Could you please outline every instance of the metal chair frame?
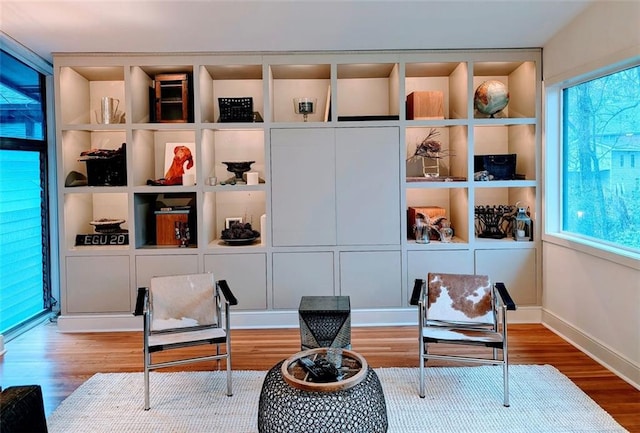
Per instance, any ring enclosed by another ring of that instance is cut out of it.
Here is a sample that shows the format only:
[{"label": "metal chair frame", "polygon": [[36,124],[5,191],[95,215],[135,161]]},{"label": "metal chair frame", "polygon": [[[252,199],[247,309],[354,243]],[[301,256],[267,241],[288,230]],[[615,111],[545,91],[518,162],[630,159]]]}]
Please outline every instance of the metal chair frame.
[{"label": "metal chair frame", "polygon": [[[217,323],[211,325],[179,328],[173,328],[157,331],[152,330],[153,311],[151,306],[149,286],[138,288],[138,295],[134,315],[143,315],[144,369],[144,381],[145,395],[144,410],[150,410],[149,381],[150,371],[158,369],[198,362],[210,361],[214,360],[218,362],[218,369],[221,360],[226,360],[227,382],[227,396],[232,396],[231,353],[230,318],[230,306],[237,305],[237,300],[225,280],[219,280],[214,283],[212,274],[211,283],[215,284],[214,293],[214,307],[216,311]],[[153,363],[152,354],[158,352],[174,349],[202,345],[215,343],[216,349],[215,355],[198,356],[168,361]],[[225,345],[225,353],[220,353],[220,345]]]},{"label": "metal chair frame", "polygon": [[[428,283],[421,279],[415,279],[410,305],[418,305],[419,346],[420,374],[419,397],[425,398],[425,365],[429,359],[446,361],[467,362],[483,364],[502,365],[503,369],[504,406],[509,408],[508,346],[507,329],[507,311],[517,309],[504,283],[498,282],[491,286],[491,301],[492,323],[483,323],[456,321],[443,321],[428,317],[429,303],[428,295],[429,287]],[[458,355],[441,355],[429,353],[429,343],[441,343],[488,347],[492,348],[493,356],[484,358]],[[440,331],[435,336],[430,330],[442,331],[451,329],[453,335],[443,335]],[[477,334],[480,338],[461,338],[462,331],[470,335]],[[435,275],[443,275],[430,273],[427,278],[430,282]],[[498,356],[501,351],[502,357]]]}]

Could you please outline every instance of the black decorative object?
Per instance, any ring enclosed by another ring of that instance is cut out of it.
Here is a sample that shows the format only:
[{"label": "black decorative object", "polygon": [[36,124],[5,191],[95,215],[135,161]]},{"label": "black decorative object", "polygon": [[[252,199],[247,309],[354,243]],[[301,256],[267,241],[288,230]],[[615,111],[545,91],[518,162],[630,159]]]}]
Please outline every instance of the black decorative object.
[{"label": "black decorative object", "polygon": [[229,122],[254,122],[253,101],[253,97],[237,97],[233,98],[229,97],[218,98],[218,102],[220,111],[220,122],[224,123]]},{"label": "black decorative object", "polygon": [[488,180],[512,180],[516,178],[515,170],[516,168],[516,154],[498,154],[494,155],[474,155],[474,172],[477,173],[484,171],[486,171],[488,175]]},{"label": "black decorative object", "polygon": [[369,367],[363,380],[351,388],[328,392],[308,391],[291,386],[283,379],[282,369],[283,361],[274,366],[265,376],[259,400],[258,411],[258,433],[340,432],[345,433],[385,433],[388,428],[388,423],[385,398],[381,384],[375,372]]},{"label": "black decorative object", "polygon": [[230,185],[239,184],[246,184],[243,175],[247,172],[251,170],[251,165],[256,161],[235,161],[225,162],[221,162],[227,166],[227,171],[234,173],[234,177],[230,178],[220,184],[232,184]]},{"label": "black decorative object", "polygon": [[235,222],[228,228],[221,231],[221,238],[227,245],[250,245],[257,239],[260,237],[260,233],[252,228],[250,223]]},{"label": "black decorative object", "polygon": [[348,348],[351,344],[351,321],[350,298],[346,296],[303,296],[299,305],[299,318],[302,350],[323,347]]},{"label": "black decorative object", "polygon": [[77,246],[114,246],[129,245],[129,234],[126,232],[112,233],[77,234],[75,244]]},{"label": "black decorative object", "polygon": [[506,237],[512,233],[513,222],[516,210],[514,206],[508,205],[496,205],[488,206],[476,206],[474,210],[475,214],[475,227],[476,235],[480,238],[501,239]]},{"label": "black decorative object", "polygon": [[298,361],[309,375],[309,377],[313,382],[320,383],[335,382],[339,380],[340,373],[334,364],[328,361],[326,358],[320,357],[314,360],[306,357],[302,357]]},{"label": "black decorative object", "polygon": [[87,182],[89,186],[125,186],[127,182],[126,161],[126,143],[122,143],[121,148],[116,150],[104,149],[94,149],[81,153],[81,158],[78,160],[87,163]]}]

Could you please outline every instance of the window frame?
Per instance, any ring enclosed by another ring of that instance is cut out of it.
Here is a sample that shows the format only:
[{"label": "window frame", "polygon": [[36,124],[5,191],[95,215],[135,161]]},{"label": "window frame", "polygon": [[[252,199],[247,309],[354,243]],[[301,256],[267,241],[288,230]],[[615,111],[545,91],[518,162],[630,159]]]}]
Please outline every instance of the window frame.
[{"label": "window frame", "polygon": [[[0,49],[35,70],[43,76],[44,96],[43,100],[45,127],[44,136],[41,142],[45,143],[46,148],[40,162],[47,166],[43,175],[46,201],[46,208],[48,223],[43,229],[47,231],[48,241],[42,248],[46,248],[46,275],[49,293],[52,304],[50,308],[50,313],[57,314],[60,309],[61,296],[60,289],[59,231],[59,219],[58,190],[56,148],[55,115],[53,69],[52,64],[4,33],[0,32]],[[4,341],[8,341],[13,337],[18,335],[20,331],[13,334],[4,336]],[[5,138],[5,144],[14,139]],[[33,139],[21,139],[25,142]]]},{"label": "window frame", "polygon": [[544,93],[545,122],[542,177],[543,203],[544,222],[542,228],[542,241],[569,248],[636,269],[640,271],[640,252],[635,250],[574,233],[563,231],[562,225],[563,217],[563,199],[564,183],[563,179],[564,157],[563,126],[563,91],[568,88],[630,68],[640,66],[640,57],[635,57],[622,62],[615,64],[575,77],[546,86]]}]

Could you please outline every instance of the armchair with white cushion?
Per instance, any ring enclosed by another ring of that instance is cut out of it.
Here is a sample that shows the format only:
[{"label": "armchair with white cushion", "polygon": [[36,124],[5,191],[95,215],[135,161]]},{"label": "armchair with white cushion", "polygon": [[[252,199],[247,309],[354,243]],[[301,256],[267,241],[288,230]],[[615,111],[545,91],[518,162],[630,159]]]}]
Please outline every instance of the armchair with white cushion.
[{"label": "armchair with white cushion", "polygon": [[[226,360],[227,382],[227,395],[232,396],[230,322],[230,306],[237,305],[237,300],[225,280],[215,281],[212,273],[195,274],[155,277],[151,279],[150,286],[139,288],[135,315],[143,315],[145,411],[150,409],[149,388],[149,374],[152,370],[197,362]],[[199,345],[215,345],[215,353],[196,356],[175,357],[171,360],[154,362],[152,356],[158,352]],[[224,352],[219,350],[224,345]]]}]

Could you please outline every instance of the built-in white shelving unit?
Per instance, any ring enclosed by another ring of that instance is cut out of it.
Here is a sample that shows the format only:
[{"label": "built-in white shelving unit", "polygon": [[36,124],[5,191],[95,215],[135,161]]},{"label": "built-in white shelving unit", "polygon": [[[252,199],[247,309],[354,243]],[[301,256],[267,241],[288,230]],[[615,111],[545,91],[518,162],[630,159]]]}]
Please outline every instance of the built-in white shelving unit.
[{"label": "built-in white shelving unit", "polygon": [[[541,92],[541,54],[539,50],[496,50],[488,51],[383,51],[379,52],[195,54],[54,54],[62,295],[60,325],[63,330],[130,328],[138,323],[131,315],[138,287],[147,285],[151,276],[212,270],[218,279],[227,279],[239,300],[234,319],[247,326],[286,326],[302,295],[350,295],[355,321],[393,323],[416,316],[408,303],[414,278],[424,278],[429,271],[489,273],[493,279],[506,282],[520,307],[540,305],[540,232],[536,217],[540,206]],[[475,205],[526,205],[533,220],[533,241],[478,238],[474,218]],[[188,122],[155,122],[153,94],[156,74],[187,73],[191,88],[188,104],[192,115]],[[72,185],[70,173],[90,174],[79,155],[92,149],[118,150],[125,143],[126,181],[117,185]],[[454,230],[453,242],[415,243],[407,217],[408,207],[442,207]],[[166,151],[184,143],[193,151],[195,185],[150,185],[148,181],[164,178]],[[159,208],[190,205],[188,220],[191,238],[187,248],[168,244],[157,231]],[[516,154],[518,180],[474,181],[474,156],[490,154]],[[499,80],[509,89],[510,104],[494,118],[478,114],[473,105],[474,90],[485,80]],[[94,233],[91,221],[103,218],[123,219],[129,243],[77,245],[76,235]],[[434,129],[446,153],[440,161],[440,179],[424,178],[420,160],[410,159],[419,143]],[[411,92],[441,92],[442,115],[418,120],[409,115],[406,102]],[[222,122],[218,98],[249,98],[253,100],[254,122]],[[263,236],[250,245],[229,245],[220,239],[229,218],[242,218]],[[223,161],[252,161],[261,181],[256,185],[231,185],[223,182],[232,177]],[[103,97],[115,98],[122,116],[120,124],[100,124],[98,115]],[[296,97],[315,97],[316,107],[305,123],[292,104]]]}]

